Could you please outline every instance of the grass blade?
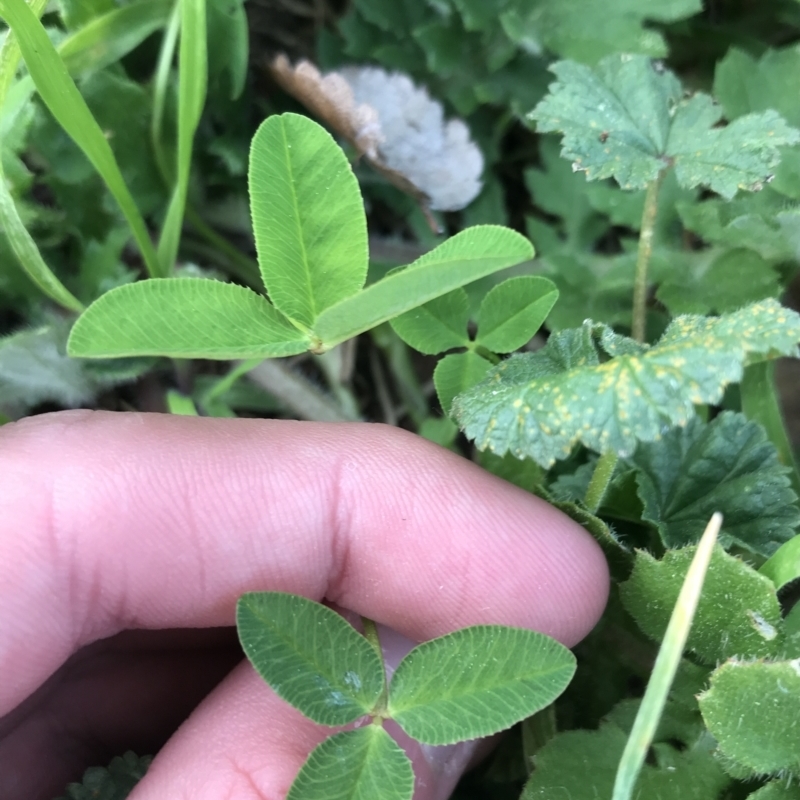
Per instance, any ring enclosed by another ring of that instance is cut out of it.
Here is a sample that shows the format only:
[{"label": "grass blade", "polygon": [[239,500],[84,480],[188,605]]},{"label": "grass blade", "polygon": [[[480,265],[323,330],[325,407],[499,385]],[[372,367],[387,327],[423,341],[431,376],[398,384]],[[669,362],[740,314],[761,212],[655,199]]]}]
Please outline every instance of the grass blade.
[{"label": "grass blade", "polygon": [[0,0],[0,14],[15,34],[26,65],[40,95],[54,117],[85,154],[101,176],[119,205],[130,226],[150,273],[155,276],[161,275],[157,257],[144,221],[124,181],[110,145],[70,76],[66,66],[52,44],[44,28],[31,9],[23,0]]},{"label": "grass blade", "polygon": [[616,777],[612,800],[630,800],[635,784],[656,730],[673,680],[683,652],[702,588],[705,576],[722,522],[722,515],[718,512],[713,514],[699,543],[680,592],[656,660],[651,677],[621,758]]},{"label": "grass blade", "polygon": [[[27,275],[44,294],[68,310],[79,312],[83,310],[83,305],[64,286],[46,264],[35,242],[25,227],[20,217],[13,197],[7,185],[0,159],[0,224],[13,251]],[[20,48],[14,35],[8,34],[0,51],[0,109],[4,106],[9,88],[15,76],[21,55]],[[34,0],[29,12],[36,20],[46,7],[46,0]]]},{"label": "grass blade", "polygon": [[158,247],[158,257],[164,274],[171,272],[177,255],[183,223],[190,175],[194,135],[205,103],[207,84],[207,51],[206,0],[180,0],[179,96],[178,109],[178,150],[177,177]]}]

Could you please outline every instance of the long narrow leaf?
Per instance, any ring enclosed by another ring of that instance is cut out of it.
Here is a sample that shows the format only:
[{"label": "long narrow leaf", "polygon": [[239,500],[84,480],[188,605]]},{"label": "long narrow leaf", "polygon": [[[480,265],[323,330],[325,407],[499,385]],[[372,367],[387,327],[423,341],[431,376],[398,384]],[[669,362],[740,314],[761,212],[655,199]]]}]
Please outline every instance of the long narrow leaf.
[{"label": "long narrow leaf", "polygon": [[207,84],[207,55],[206,0],[181,0],[181,34],[179,54],[178,162],[177,179],[159,242],[158,255],[163,273],[167,274],[171,271],[177,255],[184,215],[189,182],[194,135],[205,103]]},{"label": "long narrow leaf", "polygon": [[0,13],[15,34],[30,74],[43,100],[59,123],[85,154],[98,171],[118,203],[129,224],[149,270],[154,275],[160,274],[156,252],[150,240],[146,226],[124,181],[110,145],[70,76],[66,66],[52,44],[44,28],[31,9],[23,0],[0,0]]},{"label": "long narrow leaf", "polygon": [[680,662],[700,596],[706,573],[722,523],[722,514],[714,513],[706,528],[687,573],[670,620],[647,687],[619,764],[613,792],[612,800],[629,800],[633,795],[635,784],[656,731],[671,686]]},{"label": "long narrow leaf", "polygon": [[[0,157],[0,223],[13,251],[29,278],[50,298],[69,310],[79,312],[83,310],[82,304],[64,286],[49,268],[42,257],[36,244],[21,220],[14,200],[6,182]],[[4,107],[9,88],[14,78],[21,55],[20,48],[13,33],[6,37],[0,52],[0,108]],[[37,19],[44,10],[47,0],[33,0],[30,12]],[[15,102],[15,107],[19,108],[20,104]]]}]

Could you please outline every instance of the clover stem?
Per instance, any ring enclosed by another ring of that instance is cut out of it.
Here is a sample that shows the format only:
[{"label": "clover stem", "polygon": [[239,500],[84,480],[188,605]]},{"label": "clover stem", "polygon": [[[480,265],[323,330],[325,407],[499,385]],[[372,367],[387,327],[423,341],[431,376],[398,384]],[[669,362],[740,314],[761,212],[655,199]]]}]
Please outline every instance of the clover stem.
[{"label": "clover stem", "polygon": [[[384,676],[386,675],[386,667],[376,623],[372,619],[362,616],[361,618],[365,637],[375,650],[378,656]],[[384,688],[371,713],[374,723],[376,719],[382,719],[386,711],[388,703],[388,684],[384,680]]]},{"label": "clover stem", "polygon": [[634,281],[632,336],[635,340],[641,342],[645,342],[647,288],[647,273],[652,251],[652,247],[658,204],[658,192],[666,170],[662,169],[656,178],[647,185],[640,234]]},{"label": "clover stem", "polygon": [[612,451],[608,451],[600,456],[591,477],[590,482],[585,495],[585,504],[587,509],[593,513],[597,512],[604,497],[614,472],[618,459],[617,455]]}]

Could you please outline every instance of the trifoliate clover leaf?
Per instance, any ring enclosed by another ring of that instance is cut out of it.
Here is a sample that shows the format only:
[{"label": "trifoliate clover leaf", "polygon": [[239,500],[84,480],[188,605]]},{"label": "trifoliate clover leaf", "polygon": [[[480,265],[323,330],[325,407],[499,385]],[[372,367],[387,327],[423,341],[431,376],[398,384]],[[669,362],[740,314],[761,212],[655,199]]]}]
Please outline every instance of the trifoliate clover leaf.
[{"label": "trifoliate clover leaf", "polygon": [[[470,439],[474,439],[479,449],[488,448],[499,455],[510,452],[519,457],[529,457],[548,468],[556,459],[566,457],[578,441],[594,451],[630,455],[639,441],[657,441],[670,427],[686,424],[695,414],[694,405],[719,401],[726,386],[741,379],[743,367],[749,356],[769,357],[794,354],[800,335],[800,315],[770,299],[728,315],[714,318],[686,316],[676,318],[656,345],[648,347],[616,335],[607,328],[587,321],[583,327],[553,334],[545,347],[536,352],[516,355],[489,371],[484,381],[453,400],[453,415]],[[603,362],[611,350],[617,355]]]},{"label": "trifoliate clover leaf", "polygon": [[630,460],[636,468],[639,495],[644,505],[643,519],[656,525],[664,545],[670,549],[697,542],[707,520],[715,510],[723,512],[724,520],[721,541],[726,544],[733,543],[751,552],[769,556],[793,536],[800,519],[796,495],[790,487],[789,470],[781,464],[775,446],[769,441],[763,428],[740,414],[725,412],[706,426],[697,417],[683,428],[669,431],[659,443],[641,443]]},{"label": "trifoliate clover leaf", "polygon": [[775,110],[742,116],[725,127],[719,127],[723,112],[709,95],[699,93],[684,100],[681,84],[672,73],[655,65],[645,56],[617,55],[605,58],[594,68],[571,61],[559,61],[550,68],[558,76],[549,93],[530,114],[540,132],[563,132],[563,156],[572,160],[576,169],[585,171],[588,179],[615,178],[625,189],[643,189],[665,169],[674,165],[679,184],[687,188],[706,186],[729,199],[740,189],[760,189],[780,160],[779,147],[800,142],[800,131],[790,127]]}]

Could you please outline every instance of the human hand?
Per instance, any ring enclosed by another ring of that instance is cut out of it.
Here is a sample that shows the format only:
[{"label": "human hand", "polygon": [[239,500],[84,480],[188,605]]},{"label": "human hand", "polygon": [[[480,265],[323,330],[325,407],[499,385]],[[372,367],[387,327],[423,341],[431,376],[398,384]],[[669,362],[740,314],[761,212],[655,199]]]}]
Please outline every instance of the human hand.
[{"label": "human hand", "polygon": [[[242,657],[232,630],[236,600],[245,591],[278,590],[322,599],[375,620],[417,642],[469,625],[489,622],[534,628],[573,645],[593,626],[605,604],[608,582],[605,560],[593,540],[578,525],[541,500],[486,473],[464,459],[398,429],[362,424],[333,425],[259,420],[227,420],[78,411],[35,417],[0,429],[0,796],[6,800],[50,800],[89,765],[105,763],[126,749],[159,754],[129,800],[246,800],[283,797],[308,753],[327,733],[273,694]],[[440,800],[448,794],[470,754],[470,744],[434,749],[408,744],[417,777],[415,800]]]}]

